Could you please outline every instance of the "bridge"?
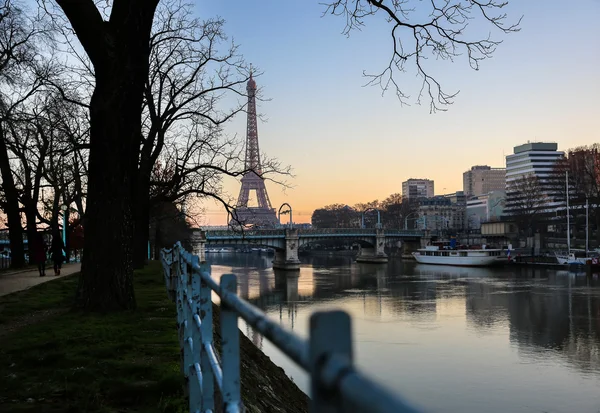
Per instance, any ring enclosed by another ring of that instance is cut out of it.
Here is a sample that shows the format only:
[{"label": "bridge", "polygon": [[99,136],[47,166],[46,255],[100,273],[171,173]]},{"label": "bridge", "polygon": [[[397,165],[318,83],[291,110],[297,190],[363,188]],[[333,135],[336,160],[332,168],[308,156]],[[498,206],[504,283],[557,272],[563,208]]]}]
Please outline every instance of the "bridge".
[{"label": "bridge", "polygon": [[360,229],[356,228],[324,229],[308,229],[280,228],[282,229],[248,230],[241,230],[237,231],[229,230],[205,231],[201,229],[196,229],[192,238],[194,245],[194,253],[198,255],[201,260],[205,260],[205,250],[206,244],[235,245],[256,245],[275,249],[274,268],[288,270],[297,270],[301,267],[298,257],[298,250],[301,246],[326,240],[344,240],[360,242],[369,246],[361,247],[356,262],[377,263],[384,263],[388,261],[387,255],[384,251],[385,246],[400,241],[417,241],[425,239],[428,235],[425,231],[413,230],[392,230],[377,228]]}]

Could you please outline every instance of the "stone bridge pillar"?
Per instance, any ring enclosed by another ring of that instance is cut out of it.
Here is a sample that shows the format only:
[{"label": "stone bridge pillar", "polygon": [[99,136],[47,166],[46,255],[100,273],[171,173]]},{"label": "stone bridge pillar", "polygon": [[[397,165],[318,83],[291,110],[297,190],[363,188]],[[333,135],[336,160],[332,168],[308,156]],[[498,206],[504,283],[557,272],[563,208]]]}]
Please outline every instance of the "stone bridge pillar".
[{"label": "stone bridge pillar", "polygon": [[388,259],[387,255],[384,250],[385,246],[385,234],[383,229],[378,228],[376,231],[374,246],[373,248],[361,248],[358,255],[356,259],[357,262],[368,263],[387,263]]},{"label": "stone bridge pillar", "polygon": [[193,231],[191,242],[193,255],[198,255],[200,263],[206,262],[206,234],[204,230]]},{"label": "stone bridge pillar", "polygon": [[430,245],[431,239],[432,238],[431,235],[430,231],[425,231],[423,237],[421,237],[420,241],[420,245],[422,249],[429,245]]},{"label": "stone bridge pillar", "polygon": [[275,257],[273,261],[273,268],[284,270],[300,270],[300,262],[298,258],[299,235],[297,229],[285,229],[285,250],[275,250]]}]

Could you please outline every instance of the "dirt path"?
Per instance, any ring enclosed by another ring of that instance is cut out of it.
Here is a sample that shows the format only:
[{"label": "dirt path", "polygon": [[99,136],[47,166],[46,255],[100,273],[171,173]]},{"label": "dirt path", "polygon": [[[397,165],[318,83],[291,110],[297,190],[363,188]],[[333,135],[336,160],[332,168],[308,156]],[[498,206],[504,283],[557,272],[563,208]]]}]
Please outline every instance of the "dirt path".
[{"label": "dirt path", "polygon": [[0,274],[0,296],[2,296],[18,291],[24,290],[36,285],[63,277],[80,271],[81,265],[80,263],[64,264],[60,276],[54,276],[52,267],[46,268],[46,277],[40,277],[37,270]]}]

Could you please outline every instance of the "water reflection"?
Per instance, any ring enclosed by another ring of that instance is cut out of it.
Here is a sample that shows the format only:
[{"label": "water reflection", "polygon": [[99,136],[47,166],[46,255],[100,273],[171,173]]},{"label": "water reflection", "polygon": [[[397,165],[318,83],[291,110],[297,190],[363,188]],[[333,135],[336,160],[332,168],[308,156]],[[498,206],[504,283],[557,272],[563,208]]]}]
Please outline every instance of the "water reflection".
[{"label": "water reflection", "polygon": [[[303,336],[307,335],[307,321],[311,311],[335,307],[343,308],[352,314],[358,350],[358,363],[368,369],[377,366],[375,373],[394,388],[411,394],[416,402],[432,410],[448,411],[599,411],[600,397],[594,389],[600,384],[600,284],[597,276],[591,278],[566,271],[525,268],[469,268],[434,266],[393,260],[386,265],[355,264],[350,257],[328,256],[304,257],[300,273],[272,271],[271,257],[252,254],[220,254],[209,258],[213,264],[213,277],[229,271],[238,274],[240,295]],[[246,334],[290,374],[303,387],[302,375],[258,335],[247,328]],[[431,391],[455,397],[454,404],[430,396]],[[462,378],[458,381],[450,379],[455,373]],[[497,398],[497,406],[489,402]]]}]

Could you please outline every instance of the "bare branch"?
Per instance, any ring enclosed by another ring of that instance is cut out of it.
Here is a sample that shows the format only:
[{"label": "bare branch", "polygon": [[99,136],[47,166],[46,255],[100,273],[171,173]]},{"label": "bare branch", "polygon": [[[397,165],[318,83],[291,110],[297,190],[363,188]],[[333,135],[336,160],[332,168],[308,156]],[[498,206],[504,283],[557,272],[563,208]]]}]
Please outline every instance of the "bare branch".
[{"label": "bare branch", "polygon": [[413,62],[419,77],[423,80],[416,101],[417,105],[425,95],[430,105],[430,112],[445,110],[445,106],[452,104],[458,92],[449,93],[444,91],[441,85],[426,66],[426,62],[429,58],[452,61],[465,53],[472,69],[479,70],[481,61],[491,57],[501,41],[493,40],[491,36],[471,35],[469,27],[471,21],[478,18],[490,23],[494,29],[502,33],[510,33],[519,31],[520,19],[514,24],[507,23],[507,15],[502,10],[508,5],[508,1],[496,0],[477,1],[443,0],[416,1],[410,0],[338,0],[333,2],[323,3],[325,10],[323,14],[330,14],[346,17],[346,25],[342,33],[349,35],[352,30],[360,29],[364,26],[366,18],[382,14],[391,26],[392,53],[387,64],[381,72],[373,74],[363,73],[368,79],[367,85],[378,85],[384,94],[392,86],[401,104],[407,104],[410,97],[394,77],[397,72],[406,72],[408,63]]}]

